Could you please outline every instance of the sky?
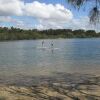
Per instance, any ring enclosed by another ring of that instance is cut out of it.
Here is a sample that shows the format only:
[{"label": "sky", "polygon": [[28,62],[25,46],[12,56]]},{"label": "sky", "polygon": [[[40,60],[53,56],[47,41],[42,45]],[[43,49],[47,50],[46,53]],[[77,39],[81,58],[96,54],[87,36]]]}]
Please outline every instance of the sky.
[{"label": "sky", "polygon": [[95,26],[89,24],[89,20],[88,16],[89,8],[91,8],[92,4],[91,2],[88,6],[86,5],[81,8],[83,9],[77,10],[66,2],[66,0],[0,0],[0,27],[10,27],[12,26],[17,28],[28,29],[37,29],[41,30],[46,29],[70,29],[83,29],[87,30],[91,29],[95,29],[96,31],[100,31],[100,25],[98,25],[97,27],[93,27]]}]

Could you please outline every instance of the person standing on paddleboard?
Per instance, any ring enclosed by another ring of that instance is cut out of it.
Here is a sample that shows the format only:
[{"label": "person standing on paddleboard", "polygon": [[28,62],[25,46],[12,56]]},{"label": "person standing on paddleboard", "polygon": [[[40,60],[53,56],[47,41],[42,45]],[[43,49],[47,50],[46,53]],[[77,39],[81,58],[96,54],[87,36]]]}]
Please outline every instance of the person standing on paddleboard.
[{"label": "person standing on paddleboard", "polygon": [[51,44],[51,49],[53,49],[53,45],[54,47],[53,40]]},{"label": "person standing on paddleboard", "polygon": [[44,39],[42,42],[42,48],[44,45]]}]

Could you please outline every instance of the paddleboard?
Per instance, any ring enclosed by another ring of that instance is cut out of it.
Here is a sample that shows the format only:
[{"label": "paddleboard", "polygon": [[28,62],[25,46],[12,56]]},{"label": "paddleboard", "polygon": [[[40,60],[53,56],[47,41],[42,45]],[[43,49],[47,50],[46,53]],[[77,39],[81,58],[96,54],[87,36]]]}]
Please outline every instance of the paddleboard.
[{"label": "paddleboard", "polygon": [[41,49],[50,50],[59,50],[59,48],[54,48],[42,47],[37,47],[37,49]]},{"label": "paddleboard", "polygon": [[47,47],[36,47],[39,49],[47,49]]}]

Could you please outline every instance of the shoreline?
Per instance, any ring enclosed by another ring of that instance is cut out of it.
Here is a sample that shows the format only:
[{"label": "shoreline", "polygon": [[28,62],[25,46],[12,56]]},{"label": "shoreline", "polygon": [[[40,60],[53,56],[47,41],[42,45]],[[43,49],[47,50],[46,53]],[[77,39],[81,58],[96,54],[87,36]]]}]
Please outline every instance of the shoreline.
[{"label": "shoreline", "polygon": [[74,37],[76,38],[44,38],[32,39],[23,39],[11,40],[0,40],[0,42],[12,42],[25,41],[29,41],[42,40],[62,40],[63,39],[64,40],[69,39],[67,40],[74,39],[79,39],[83,40],[88,39],[100,39],[100,37],[90,37],[82,38],[78,38]]},{"label": "shoreline", "polygon": [[[99,100],[100,96],[100,76],[98,76],[90,74],[85,74],[73,73],[75,74],[67,73],[58,73],[54,76],[49,76],[31,77],[29,80],[29,77],[19,79],[19,80],[17,79],[15,83],[12,84],[8,83],[9,84],[0,83],[0,100]],[[19,85],[18,83],[19,81]]]}]

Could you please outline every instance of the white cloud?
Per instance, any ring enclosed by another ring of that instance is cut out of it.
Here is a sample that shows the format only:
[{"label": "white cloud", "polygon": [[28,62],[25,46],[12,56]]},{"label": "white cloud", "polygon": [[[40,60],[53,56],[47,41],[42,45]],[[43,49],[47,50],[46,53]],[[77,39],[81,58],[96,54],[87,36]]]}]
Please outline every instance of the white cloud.
[{"label": "white cloud", "polygon": [[25,4],[25,9],[26,13],[28,16],[32,16],[38,20],[39,24],[37,25],[36,26],[37,29],[45,29],[54,28],[52,29],[59,28],[63,28],[63,25],[67,22],[73,18],[73,16],[72,12],[64,7],[63,5],[59,4],[54,5],[52,4],[48,4],[42,3],[35,1],[34,2]]},{"label": "white cloud", "polygon": [[70,21],[72,22],[67,23],[66,27],[69,28],[74,29],[72,30],[80,29],[89,30],[93,30],[100,31],[100,27],[99,29],[100,25],[100,24],[96,25],[96,26],[92,24],[90,24],[89,19],[89,17],[85,16],[77,19],[73,18],[74,19]]},{"label": "white cloud", "polygon": [[22,15],[23,14],[23,10],[24,4],[21,0],[0,0],[0,16],[4,16],[17,15]]},{"label": "white cloud", "polygon": [[89,18],[87,17],[83,17],[76,19],[74,18],[70,21],[69,26],[70,28],[75,29],[86,29],[90,27],[89,22]]},{"label": "white cloud", "polygon": [[[34,28],[34,27],[35,26],[35,28],[39,29],[48,29],[52,28],[55,29],[59,28],[61,29],[65,28],[80,29],[80,28],[83,29],[93,29],[93,27],[89,25],[89,18],[87,17],[83,17],[79,19],[75,19],[73,16],[72,12],[63,6],[64,5],[58,4],[54,4],[56,5],[51,4],[41,3],[37,1],[34,1],[30,3],[24,3],[24,0],[0,0],[0,22],[5,22],[14,23],[16,27],[25,28]],[[20,19],[18,20],[19,19],[14,19],[9,16],[23,16],[24,19],[24,16],[29,16],[33,17],[33,19],[35,18],[38,22],[38,24],[35,23],[36,25],[32,26],[34,24],[29,25],[28,23],[27,25],[25,21]],[[98,29],[96,28],[95,28],[96,30]],[[100,28],[100,25],[99,26]]]},{"label": "white cloud", "polygon": [[[54,4],[49,4],[41,3],[37,1],[34,1],[30,3],[24,3],[24,1],[18,0],[0,0],[0,15],[3,16],[9,16],[13,15],[22,16],[30,16],[37,19],[40,25],[37,25],[37,27],[39,26],[43,26],[43,28],[61,28],[63,24],[67,21],[71,20],[73,17],[73,16],[72,12],[64,7],[64,6],[60,4],[52,5]],[[22,24],[23,26],[23,23],[19,24],[21,25]],[[3,19],[2,21],[4,21]]]},{"label": "white cloud", "polygon": [[37,25],[36,26],[37,29],[59,29],[57,28],[62,29],[64,25],[66,22],[65,20],[65,22],[59,21],[46,20],[39,20],[39,24]]},{"label": "white cloud", "polygon": [[3,16],[18,15],[16,16],[21,15],[30,16],[34,17],[38,19],[47,19],[56,21],[60,20],[62,21],[71,19],[73,16],[71,12],[72,11],[70,11],[63,6],[59,4],[53,5],[54,4],[49,4],[41,3],[37,1],[34,1],[30,3],[24,3],[24,1],[18,0],[0,0],[0,15]]},{"label": "white cloud", "polygon": [[15,22],[16,21],[9,16],[0,16],[0,22],[9,22],[7,23],[11,22]]},{"label": "white cloud", "polygon": [[34,2],[25,4],[25,9],[26,13],[28,16],[32,16],[38,20],[39,24],[37,25],[36,26],[37,29],[47,29],[51,28],[55,29],[56,28],[61,28],[59,29],[63,28],[63,26],[65,23],[70,21],[71,19],[72,21],[73,16],[72,12],[64,7],[63,5],[59,4],[54,5],[52,4],[48,4],[42,3],[35,1]]},{"label": "white cloud", "polygon": [[70,20],[73,16],[71,12],[72,11],[67,10],[69,9],[63,8],[65,7],[59,4],[54,5],[52,4],[48,4],[42,3],[35,1],[34,2],[25,4],[25,9],[26,13],[28,16],[32,16],[39,19],[42,19],[56,21],[61,21]]}]

